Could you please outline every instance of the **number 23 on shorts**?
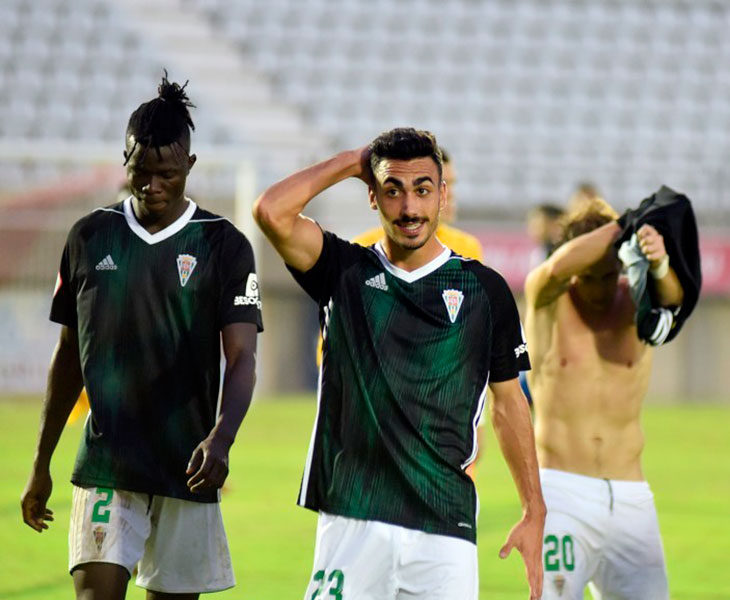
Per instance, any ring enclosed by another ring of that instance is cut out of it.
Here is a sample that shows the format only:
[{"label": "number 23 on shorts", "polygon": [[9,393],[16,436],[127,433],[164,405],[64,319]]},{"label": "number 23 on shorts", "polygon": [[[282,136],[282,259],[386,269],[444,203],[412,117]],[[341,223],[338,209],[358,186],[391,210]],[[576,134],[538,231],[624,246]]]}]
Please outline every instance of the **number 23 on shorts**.
[{"label": "number 23 on shorts", "polygon": [[309,600],[327,600],[328,597],[337,600],[344,600],[343,594],[343,590],[345,578],[341,570],[337,569],[332,571],[327,575],[324,570],[317,571],[313,576],[312,581],[318,584]]}]

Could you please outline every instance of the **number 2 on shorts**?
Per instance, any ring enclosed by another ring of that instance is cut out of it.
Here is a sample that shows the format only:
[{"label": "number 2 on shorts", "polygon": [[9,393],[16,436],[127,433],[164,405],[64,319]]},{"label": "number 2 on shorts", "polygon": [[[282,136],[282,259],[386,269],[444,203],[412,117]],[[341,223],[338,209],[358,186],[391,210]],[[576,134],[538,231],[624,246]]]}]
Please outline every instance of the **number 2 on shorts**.
[{"label": "number 2 on shorts", "polygon": [[91,518],[91,522],[108,523],[110,518],[110,509],[106,508],[111,503],[113,496],[113,489],[100,487],[96,489],[96,493],[103,496],[94,504]]},{"label": "number 2 on shorts", "polygon": [[324,598],[323,594],[326,583],[330,584],[327,591],[329,596],[337,600],[343,600],[344,573],[340,570],[336,569],[329,574],[327,578],[324,570],[317,571],[313,577],[313,581],[318,583],[318,586],[313,593],[310,600],[315,600],[319,598]]}]

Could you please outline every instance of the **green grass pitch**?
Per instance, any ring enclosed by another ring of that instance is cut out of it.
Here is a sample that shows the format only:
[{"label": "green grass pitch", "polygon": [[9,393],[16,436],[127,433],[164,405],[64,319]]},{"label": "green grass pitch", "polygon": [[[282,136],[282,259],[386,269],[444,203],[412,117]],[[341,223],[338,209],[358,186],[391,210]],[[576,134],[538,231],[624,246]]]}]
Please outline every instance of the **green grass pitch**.
[{"label": "green grass pitch", "polygon": [[[259,401],[253,405],[231,453],[231,471],[223,501],[223,511],[238,582],[238,587],[210,598],[250,600],[301,599],[310,574],[316,515],[294,505],[315,412],[313,397]],[[727,600],[730,596],[727,564],[730,554],[730,410],[727,406],[651,405],[646,408],[643,420],[647,441],[643,467],[655,494],[663,536],[673,600]],[[38,399],[0,398],[2,476],[0,480],[0,545],[3,557],[0,567],[0,598],[51,600],[72,597],[72,582],[66,572],[67,538],[71,490],[69,479],[81,425],[66,428],[52,465],[55,488],[50,504],[57,517],[49,530],[40,535],[22,524],[18,500],[31,465],[40,407]],[[523,600],[527,595],[522,563],[516,552],[503,562],[496,555],[509,529],[519,516],[519,504],[505,465],[491,434],[477,475],[482,509],[479,517],[480,598],[492,600]],[[140,600],[145,594],[131,583],[127,598]]]}]

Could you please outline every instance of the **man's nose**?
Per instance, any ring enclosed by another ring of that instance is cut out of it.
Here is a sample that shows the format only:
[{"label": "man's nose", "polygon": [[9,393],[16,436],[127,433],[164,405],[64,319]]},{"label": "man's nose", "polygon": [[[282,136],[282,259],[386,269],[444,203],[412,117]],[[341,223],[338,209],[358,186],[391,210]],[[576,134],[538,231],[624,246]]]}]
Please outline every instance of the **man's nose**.
[{"label": "man's nose", "polygon": [[155,175],[152,175],[147,182],[143,187],[143,191],[151,192],[152,193],[158,193],[161,189],[161,178]]}]

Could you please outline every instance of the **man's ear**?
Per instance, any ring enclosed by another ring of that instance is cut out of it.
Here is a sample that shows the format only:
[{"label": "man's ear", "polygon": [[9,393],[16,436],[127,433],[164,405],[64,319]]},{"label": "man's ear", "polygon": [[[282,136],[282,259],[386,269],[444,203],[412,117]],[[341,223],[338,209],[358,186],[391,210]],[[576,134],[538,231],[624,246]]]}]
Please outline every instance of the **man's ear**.
[{"label": "man's ear", "polygon": [[368,187],[368,192],[369,202],[371,209],[377,211],[378,209],[376,195],[372,187]]},{"label": "man's ear", "polygon": [[197,155],[193,154],[188,157],[188,172],[190,171],[197,160]]},{"label": "man's ear", "polygon": [[129,160],[129,154],[126,149],[124,150],[123,151],[123,156],[125,160],[125,165]]},{"label": "man's ear", "polygon": [[446,180],[442,180],[440,185],[439,206],[439,213],[443,212],[446,209],[448,201],[448,192]]}]

